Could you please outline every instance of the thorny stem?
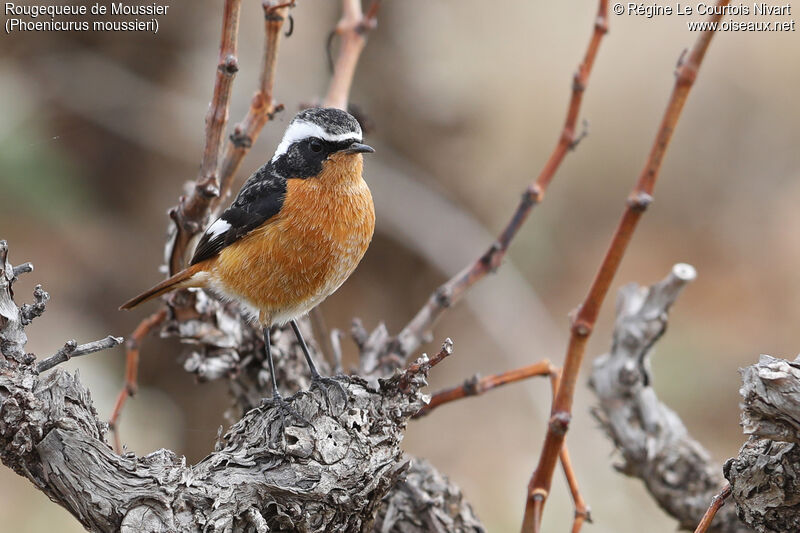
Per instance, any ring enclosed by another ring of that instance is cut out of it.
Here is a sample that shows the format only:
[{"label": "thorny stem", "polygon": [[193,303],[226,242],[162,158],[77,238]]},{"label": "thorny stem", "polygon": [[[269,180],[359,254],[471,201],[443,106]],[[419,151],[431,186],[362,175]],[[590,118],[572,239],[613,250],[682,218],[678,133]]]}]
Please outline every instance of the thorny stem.
[{"label": "thorny stem", "polygon": [[109,427],[113,433],[115,451],[121,452],[119,430],[117,426],[120,415],[127,399],[136,393],[138,386],[138,376],[139,352],[142,341],[149,333],[162,324],[167,317],[167,308],[161,308],[160,310],[143,320],[132,333],[126,343],[126,368],[124,384],[119,393],[109,421]]},{"label": "thorny stem", "polygon": [[724,505],[725,501],[731,494],[732,490],[730,484],[727,484],[718,494],[713,497],[709,507],[695,530],[695,533],[706,533],[712,522],[718,510]]},{"label": "thorny stem", "polygon": [[[639,220],[652,199],[652,194],[663,158],[683,107],[713,35],[713,31],[705,31],[699,36],[686,61],[682,62],[677,69],[675,85],[649,156],[634,188],[628,199],[626,208],[587,296],[572,320],[571,333],[563,368],[562,380],[554,400],[547,432],[537,467],[533,474],[528,489],[525,514],[522,526],[522,533],[538,531],[541,519],[541,512],[550,489],[554,469],[569,425],[575,388],[586,345],[608,290]],[[722,17],[720,8],[719,15],[710,16],[710,21],[718,22]],[[718,6],[725,6],[729,0],[719,0]]]},{"label": "thorny stem", "polygon": [[459,301],[471,287],[500,266],[513,239],[535,205],[542,201],[547,188],[567,153],[575,146],[575,142],[583,135],[576,132],[577,122],[583,97],[602,38],[607,31],[608,0],[600,0],[592,36],[583,60],[573,78],[572,91],[566,118],[558,142],[536,180],[524,190],[517,207],[506,226],[495,241],[482,255],[436,290],[425,304],[397,336],[391,349],[392,353],[405,357],[414,352],[430,335],[430,331],[447,309]]},{"label": "thorny stem", "polygon": [[219,155],[221,150],[223,135],[228,119],[228,111],[234,77],[238,70],[237,49],[238,30],[241,7],[241,0],[225,0],[223,12],[223,23],[219,57],[213,95],[206,118],[206,137],[199,174],[189,198],[181,197],[178,206],[170,211],[170,215],[176,225],[176,231],[169,258],[170,273],[174,274],[183,267],[185,252],[192,237],[202,229],[208,215],[212,199],[220,195],[220,187],[217,173]]},{"label": "thorny stem", "polygon": [[340,45],[328,91],[323,101],[323,107],[335,107],[347,111],[350,90],[358,61],[361,53],[366,43],[366,34],[376,26],[376,17],[380,4],[380,0],[373,0],[366,13],[362,12],[361,0],[343,0],[342,7],[342,15],[334,31],[335,34],[340,36]]}]

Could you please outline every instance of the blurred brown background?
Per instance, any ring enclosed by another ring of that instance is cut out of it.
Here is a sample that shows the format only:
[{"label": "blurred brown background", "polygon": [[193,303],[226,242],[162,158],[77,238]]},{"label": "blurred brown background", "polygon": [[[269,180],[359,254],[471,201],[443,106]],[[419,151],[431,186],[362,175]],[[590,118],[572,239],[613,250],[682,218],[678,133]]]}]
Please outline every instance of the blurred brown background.
[{"label": "blurred brown background", "polygon": [[[13,262],[32,261],[37,269],[16,286],[19,300],[28,298],[35,283],[42,283],[52,296],[47,313],[29,328],[29,349],[43,357],[72,337],[84,342],[110,334],[127,335],[147,311],[118,313],[118,303],[158,280],[168,210],[199,165],[205,114],[216,64],[221,3],[174,0],[157,33],[18,33],[0,36],[0,237],[9,240]],[[382,319],[396,333],[437,285],[482,251],[506,221],[525,185],[536,176],[560,133],[573,73],[587,44],[597,5],[593,0],[564,3],[388,0],[358,68],[352,98],[377,125],[367,140],[378,149],[365,168],[378,207],[378,232],[363,263],[351,280],[322,306],[328,325],[345,329],[356,315],[371,329]],[[800,82],[798,33],[718,33],[686,107],[663,168],[655,202],[639,229],[615,283],[657,281],[679,260],[696,265],[700,275],[674,309],[672,321],[653,361],[657,391],[720,462],[735,453],[743,440],[737,421],[738,368],[755,361],[760,352],[790,358],[798,352],[800,185],[800,113],[796,88]],[[441,321],[431,351],[447,336],[454,338],[456,354],[433,373],[431,390],[459,382],[474,373],[492,374],[546,357],[561,362],[567,335],[567,314],[583,297],[621,212],[624,199],[643,163],[671,88],[676,59],[694,40],[683,17],[612,16],[580,115],[590,120],[590,135],[565,161],[548,194],[515,241],[506,264]],[[526,487],[542,441],[549,396],[548,384],[538,379],[441,408],[408,428],[407,451],[428,458],[462,487],[491,532],[518,530]],[[223,383],[198,385],[179,367],[177,343],[150,339],[144,345],[139,393],[124,413],[121,431],[128,448],[141,455],[165,446],[196,461],[209,452],[228,403]],[[675,524],[650,501],[640,483],[613,472],[611,446],[588,414],[593,396],[581,385],[568,441],[580,482],[596,519],[589,532],[673,531]],[[290,110],[268,125],[242,166],[240,181],[269,157],[294,109],[324,93],[328,76],[323,44],[339,13],[338,2],[297,1],[294,35],[283,42],[275,95]],[[0,517],[7,532],[81,531],[79,523],[6,468],[0,469]],[[263,37],[259,3],[245,2],[231,124],[243,116],[256,83]],[[124,374],[122,349],[70,361],[90,389],[101,416],[107,418]],[[573,513],[560,470],[545,518],[545,531],[566,530]],[[609,347],[614,295],[610,296],[590,345],[588,361]]]}]

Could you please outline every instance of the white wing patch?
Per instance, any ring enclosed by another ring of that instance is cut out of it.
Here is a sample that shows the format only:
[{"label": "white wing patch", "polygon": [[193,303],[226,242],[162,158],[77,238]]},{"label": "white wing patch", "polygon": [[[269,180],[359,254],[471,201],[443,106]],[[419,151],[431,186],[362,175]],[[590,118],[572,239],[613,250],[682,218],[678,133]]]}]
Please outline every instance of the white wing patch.
[{"label": "white wing patch", "polygon": [[293,121],[287,129],[280,144],[279,144],[271,161],[273,162],[288,151],[289,147],[296,142],[311,137],[316,137],[323,140],[331,142],[340,142],[348,140],[355,142],[362,142],[362,134],[360,126],[357,131],[334,135],[327,132],[317,124],[305,121]]},{"label": "white wing patch", "polygon": [[219,217],[206,231],[209,237],[209,240],[214,238],[226,232],[231,228],[231,224]]}]

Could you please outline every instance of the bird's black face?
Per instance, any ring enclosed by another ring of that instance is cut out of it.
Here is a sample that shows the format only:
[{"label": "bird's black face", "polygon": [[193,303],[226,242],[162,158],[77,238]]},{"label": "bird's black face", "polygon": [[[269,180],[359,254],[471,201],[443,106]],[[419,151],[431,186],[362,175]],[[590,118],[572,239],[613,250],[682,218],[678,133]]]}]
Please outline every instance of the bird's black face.
[{"label": "bird's black face", "polygon": [[355,154],[374,152],[370,146],[361,143],[361,128],[355,118],[343,111],[331,108],[312,108],[299,113],[290,124],[281,143],[272,159],[272,163],[279,174],[288,178],[307,178],[319,175],[322,170],[324,161],[335,153]]}]

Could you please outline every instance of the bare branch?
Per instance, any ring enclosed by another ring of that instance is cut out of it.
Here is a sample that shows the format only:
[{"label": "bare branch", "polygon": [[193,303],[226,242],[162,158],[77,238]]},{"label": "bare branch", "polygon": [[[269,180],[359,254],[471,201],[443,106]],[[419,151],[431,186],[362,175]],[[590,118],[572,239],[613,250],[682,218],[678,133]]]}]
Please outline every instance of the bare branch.
[{"label": "bare branch", "polygon": [[13,275],[15,278],[25,273],[33,272],[34,268],[32,263],[26,262],[13,268]]},{"label": "bare branch", "polygon": [[607,30],[608,0],[600,0],[592,35],[583,60],[573,78],[572,91],[565,122],[557,144],[535,181],[523,192],[518,205],[507,224],[498,237],[481,256],[438,288],[425,304],[395,338],[390,349],[393,354],[406,357],[415,351],[430,335],[431,330],[447,309],[456,304],[472,286],[501,265],[511,243],[533,208],[541,202],[548,187],[566,155],[584,135],[575,132],[583,98],[601,41]]},{"label": "bare branch", "polygon": [[162,307],[160,310],[146,318],[141,322],[129,337],[126,344],[126,367],[124,384],[118,395],[108,423],[113,433],[114,443],[114,449],[120,454],[122,449],[119,434],[118,421],[127,399],[136,393],[138,386],[137,382],[139,359],[139,349],[142,342],[153,330],[163,323],[167,316],[167,309]]},{"label": "bare branch", "polygon": [[695,530],[695,533],[706,533],[711,525],[714,518],[719,509],[724,505],[725,501],[731,494],[731,487],[728,483],[719,494],[715,495],[712,499],[708,509]]},{"label": "bare branch", "polygon": [[220,195],[220,187],[217,172],[218,160],[228,116],[233,80],[238,69],[237,45],[241,0],[225,0],[223,11],[223,23],[217,71],[212,98],[206,118],[206,136],[200,170],[189,198],[181,197],[178,206],[170,211],[170,215],[175,224],[175,232],[169,255],[169,273],[174,274],[183,267],[189,242],[194,235],[200,231],[206,222],[212,199]]},{"label": "bare branch", "polygon": [[[681,529],[694,530],[710,501],[724,483],[720,466],[712,461],[707,450],[691,437],[677,414],[657,399],[649,369],[649,357],[653,347],[666,330],[669,310],[686,284],[695,279],[696,271],[689,265],[677,263],[665,279],[649,287],[628,284],[620,289],[617,304],[617,313],[611,351],[594,361],[589,383],[599,402],[592,412],[621,454],[621,462],[614,467],[623,474],[641,479],[657,504],[677,520]],[[725,507],[717,517],[716,524],[711,530],[717,533],[743,533],[749,530],[739,521],[733,508]]]},{"label": "bare branch", "polygon": [[405,373],[405,377],[401,380],[399,385],[402,390],[408,386],[411,379],[420,374],[426,374],[435,366],[453,353],[453,341],[448,337],[442,345],[440,351],[430,360],[425,353],[416,361],[409,366]]},{"label": "bare branch", "polygon": [[43,290],[42,285],[36,285],[33,292],[35,303],[33,304],[24,304],[20,309],[22,324],[26,325],[30,324],[34,319],[42,315],[45,311],[46,305],[50,298],[50,294]]},{"label": "bare branch", "polygon": [[103,339],[79,345],[75,340],[67,341],[64,346],[53,355],[37,363],[37,371],[41,373],[73,358],[111,348],[120,344],[123,342],[123,338],[110,335]]},{"label": "bare branch", "polygon": [[251,104],[244,119],[236,125],[225,150],[223,159],[219,170],[220,182],[220,195],[211,201],[211,211],[216,213],[230,193],[235,175],[238,170],[245,155],[255,143],[264,125],[283,109],[283,105],[274,101],[275,78],[279,48],[283,34],[282,29],[290,8],[294,5],[294,0],[283,2],[264,0],[262,4],[265,20],[265,42],[258,89],[251,99]]},{"label": "bare branch", "polygon": [[[604,258],[586,297],[572,320],[571,334],[563,367],[562,379],[554,402],[546,436],[538,464],[531,478],[522,529],[523,533],[534,532],[539,525],[534,518],[534,506],[543,506],[550,489],[554,469],[569,425],[575,389],[587,342],[598,316],[600,309],[640,218],[652,200],[653,189],[667,148],[690,90],[695,80],[703,59],[714,34],[714,30],[708,30],[700,34],[686,61],[679,67],[674,88],[648,158],[636,184],[628,199],[626,208]],[[723,8],[729,0],[719,0],[717,14],[710,17],[710,22],[717,22],[722,18]]]},{"label": "bare branch", "polygon": [[376,17],[380,4],[380,0],[373,0],[365,15],[362,10],[361,0],[343,0],[342,16],[333,33],[341,38],[338,56],[334,64],[333,75],[330,82],[328,91],[323,101],[323,106],[347,110],[350,90],[358,61],[361,53],[366,43],[366,34],[376,27]]},{"label": "bare branch", "polygon": [[477,396],[495,388],[537,376],[549,376],[556,370],[547,359],[534,364],[502,373],[481,378],[477,375],[464,381],[462,385],[433,393],[430,402],[414,415],[414,418],[419,418],[428,414],[435,408],[447,403],[471,396]]}]

